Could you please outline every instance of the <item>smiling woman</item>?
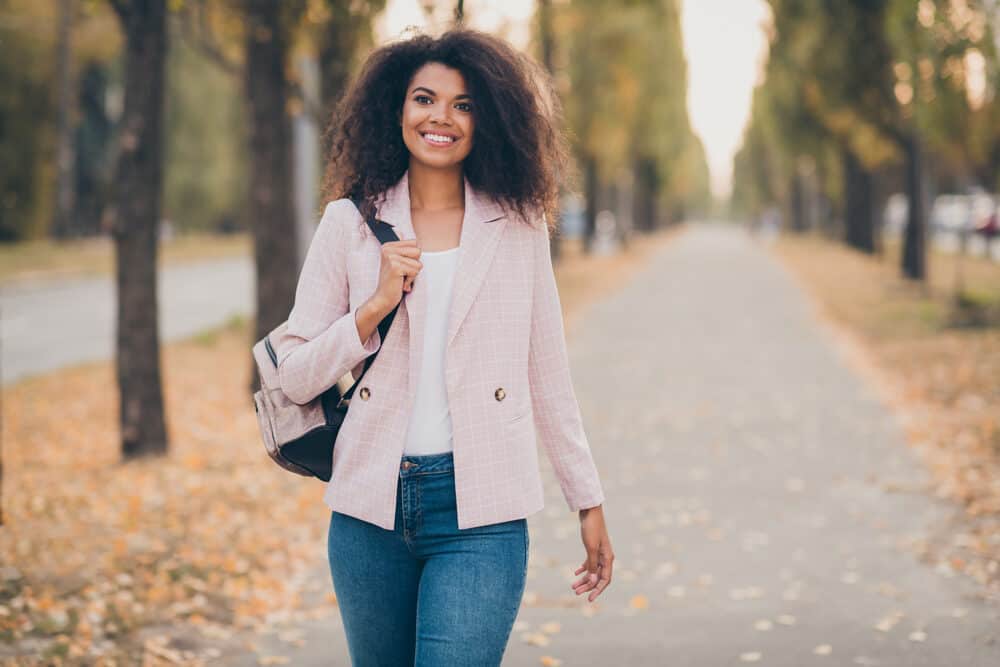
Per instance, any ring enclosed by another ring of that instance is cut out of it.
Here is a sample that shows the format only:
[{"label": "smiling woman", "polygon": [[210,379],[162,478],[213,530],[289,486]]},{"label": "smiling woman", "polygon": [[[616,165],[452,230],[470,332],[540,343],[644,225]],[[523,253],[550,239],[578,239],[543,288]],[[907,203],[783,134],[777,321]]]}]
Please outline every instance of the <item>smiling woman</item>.
[{"label": "smiling woman", "polygon": [[[558,195],[557,173],[565,174],[565,143],[550,80],[542,68],[499,38],[460,28],[436,38],[421,36],[373,51],[332,118],[324,213],[305,259],[285,334],[275,348],[281,391],[295,403],[310,403],[352,369],[366,368],[337,436],[324,501],[331,510],[327,550],[335,591],[353,665],[499,665],[525,590],[529,548],[528,517],[545,506],[537,449],[543,449],[554,467],[569,510],[578,513],[585,557],[570,588],[593,601],[610,584],[613,556],[603,513],[604,494],[584,429],[572,382],[549,241]],[[383,224],[391,227],[399,240],[385,240]],[[378,325],[399,308],[387,330]]]}]

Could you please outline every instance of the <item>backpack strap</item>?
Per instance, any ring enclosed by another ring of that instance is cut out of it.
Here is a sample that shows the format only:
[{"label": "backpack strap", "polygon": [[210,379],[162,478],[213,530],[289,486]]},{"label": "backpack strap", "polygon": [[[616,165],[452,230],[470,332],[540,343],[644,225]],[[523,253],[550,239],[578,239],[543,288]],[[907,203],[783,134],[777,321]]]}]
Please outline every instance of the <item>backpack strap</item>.
[{"label": "backpack strap", "polygon": [[[400,240],[391,225],[374,217],[365,220],[380,243],[385,243]],[[381,349],[381,344],[379,349],[365,359],[363,371],[359,377],[337,402],[338,406],[348,404],[355,390],[360,383],[368,369],[374,361]],[[380,335],[380,339],[383,343],[387,335],[392,322],[399,307],[399,303],[391,310],[379,324],[377,328]],[[351,197],[352,201],[360,212],[361,199],[357,197]]]}]

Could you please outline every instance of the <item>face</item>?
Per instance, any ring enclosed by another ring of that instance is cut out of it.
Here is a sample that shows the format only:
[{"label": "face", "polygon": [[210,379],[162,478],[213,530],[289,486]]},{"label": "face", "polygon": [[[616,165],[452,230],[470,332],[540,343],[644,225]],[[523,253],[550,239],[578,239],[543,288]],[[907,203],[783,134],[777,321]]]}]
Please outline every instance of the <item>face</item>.
[{"label": "face", "polygon": [[403,139],[411,155],[411,159],[433,168],[449,168],[460,164],[471,151],[474,125],[472,107],[473,101],[467,90],[464,78],[459,71],[438,63],[428,63],[417,71],[409,84],[401,115],[401,123]]}]

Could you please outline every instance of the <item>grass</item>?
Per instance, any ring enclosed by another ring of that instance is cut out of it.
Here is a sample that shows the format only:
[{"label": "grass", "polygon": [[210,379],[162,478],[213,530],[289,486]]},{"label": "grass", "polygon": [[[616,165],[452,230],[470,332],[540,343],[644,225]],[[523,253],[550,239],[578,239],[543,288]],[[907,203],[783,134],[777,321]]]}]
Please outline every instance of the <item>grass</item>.
[{"label": "grass", "polygon": [[[48,239],[7,244],[0,244],[0,285],[7,285],[24,281],[48,280],[69,277],[112,276],[114,268],[114,243],[109,237],[82,239],[60,242]],[[251,238],[245,233],[226,235],[199,233],[192,233],[177,236],[159,244],[158,257],[159,265],[225,257],[249,256],[251,252]]]}]

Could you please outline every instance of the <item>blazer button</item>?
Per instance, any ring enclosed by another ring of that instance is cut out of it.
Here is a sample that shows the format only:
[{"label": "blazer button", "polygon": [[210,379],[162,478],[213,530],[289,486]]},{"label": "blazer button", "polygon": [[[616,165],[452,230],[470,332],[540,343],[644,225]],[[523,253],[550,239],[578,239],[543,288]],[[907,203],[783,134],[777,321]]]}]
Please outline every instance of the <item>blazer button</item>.
[{"label": "blazer button", "polygon": [[495,390],[495,397],[497,401],[502,401],[505,397],[505,390],[501,387],[500,387]]},{"label": "blazer button", "polygon": [[362,400],[368,400],[370,396],[370,389],[366,386],[360,389],[359,395]]}]

